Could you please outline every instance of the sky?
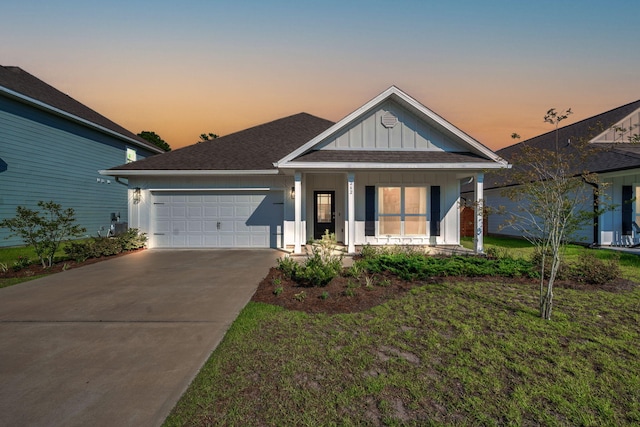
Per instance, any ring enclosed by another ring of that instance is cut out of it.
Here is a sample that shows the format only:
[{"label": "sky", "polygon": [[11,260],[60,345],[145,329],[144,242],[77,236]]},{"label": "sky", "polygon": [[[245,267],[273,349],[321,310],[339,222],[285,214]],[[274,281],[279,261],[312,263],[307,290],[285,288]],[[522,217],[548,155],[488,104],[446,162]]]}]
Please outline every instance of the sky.
[{"label": "sky", "polygon": [[394,84],[469,135],[494,150],[512,144],[511,133],[516,132],[526,139],[553,129],[542,121],[548,108],[573,109],[565,125],[640,99],[640,2],[636,0],[545,0],[529,1],[507,0],[323,0],[173,0],[23,0],[3,3],[0,14],[0,66],[18,66],[135,133],[145,130],[157,132],[174,149],[197,142],[201,133],[227,134],[304,111],[337,122]]}]

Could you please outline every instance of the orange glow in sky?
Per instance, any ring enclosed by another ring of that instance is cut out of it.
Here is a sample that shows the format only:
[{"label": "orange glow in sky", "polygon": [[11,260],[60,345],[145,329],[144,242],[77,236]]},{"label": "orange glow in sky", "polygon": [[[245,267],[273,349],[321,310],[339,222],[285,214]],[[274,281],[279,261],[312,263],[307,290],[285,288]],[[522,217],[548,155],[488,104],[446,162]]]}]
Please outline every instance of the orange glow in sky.
[{"label": "orange glow in sky", "polygon": [[[637,18],[640,6],[636,0],[585,1],[578,4],[546,1],[528,2],[473,1],[443,2],[408,0],[393,3],[350,0],[317,2],[274,1],[154,2],[152,7],[142,2],[57,0],[40,4],[28,1],[4,5],[0,18],[0,64],[18,66],[137,134],[143,130],[155,131],[175,149],[197,142],[200,134],[211,132],[223,135],[303,111],[336,122],[394,84],[489,148],[496,149],[513,143],[509,135],[517,131],[524,139],[552,130],[542,119],[549,107],[574,110],[568,124],[640,99],[640,55],[635,54],[640,34]],[[603,26],[602,10],[627,10]]]}]

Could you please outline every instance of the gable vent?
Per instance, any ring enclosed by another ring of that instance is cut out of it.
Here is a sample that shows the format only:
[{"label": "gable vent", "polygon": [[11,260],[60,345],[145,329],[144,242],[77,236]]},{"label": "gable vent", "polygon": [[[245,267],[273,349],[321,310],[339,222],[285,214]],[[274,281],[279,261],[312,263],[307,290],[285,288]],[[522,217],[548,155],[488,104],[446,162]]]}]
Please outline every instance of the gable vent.
[{"label": "gable vent", "polygon": [[382,115],[381,120],[382,125],[387,128],[393,128],[398,122],[398,118],[392,113],[388,111]]}]

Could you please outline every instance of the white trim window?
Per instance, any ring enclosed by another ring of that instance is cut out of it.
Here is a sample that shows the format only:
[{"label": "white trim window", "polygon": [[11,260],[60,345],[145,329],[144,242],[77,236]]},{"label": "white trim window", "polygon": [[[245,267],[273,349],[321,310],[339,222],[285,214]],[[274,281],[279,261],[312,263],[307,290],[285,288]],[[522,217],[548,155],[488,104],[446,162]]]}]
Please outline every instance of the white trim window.
[{"label": "white trim window", "polygon": [[427,188],[415,186],[385,186],[378,188],[378,215],[379,235],[398,236],[427,236]]},{"label": "white trim window", "polygon": [[128,163],[135,162],[137,159],[137,153],[135,148],[126,147],[126,163]]}]

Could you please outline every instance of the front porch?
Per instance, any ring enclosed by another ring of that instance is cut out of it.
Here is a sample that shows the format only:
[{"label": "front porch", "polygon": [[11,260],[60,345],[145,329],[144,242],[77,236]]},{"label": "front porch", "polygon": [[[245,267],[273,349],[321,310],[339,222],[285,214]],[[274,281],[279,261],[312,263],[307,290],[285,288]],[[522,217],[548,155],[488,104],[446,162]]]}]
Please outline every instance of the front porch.
[{"label": "front porch", "polygon": [[[354,172],[344,171],[296,171],[287,203],[289,215],[288,238],[283,246],[285,251],[295,255],[304,255],[306,243],[321,238],[326,233],[333,234],[341,244],[345,254],[355,254],[363,245],[384,246],[408,246],[425,248],[426,253],[454,252],[460,248],[460,188],[462,180],[474,182],[474,205],[481,205],[483,194],[483,174],[479,172],[466,172],[384,171],[371,170]],[[478,208],[474,221],[474,229],[479,237],[475,241],[474,253],[483,253],[483,210]]]}]

